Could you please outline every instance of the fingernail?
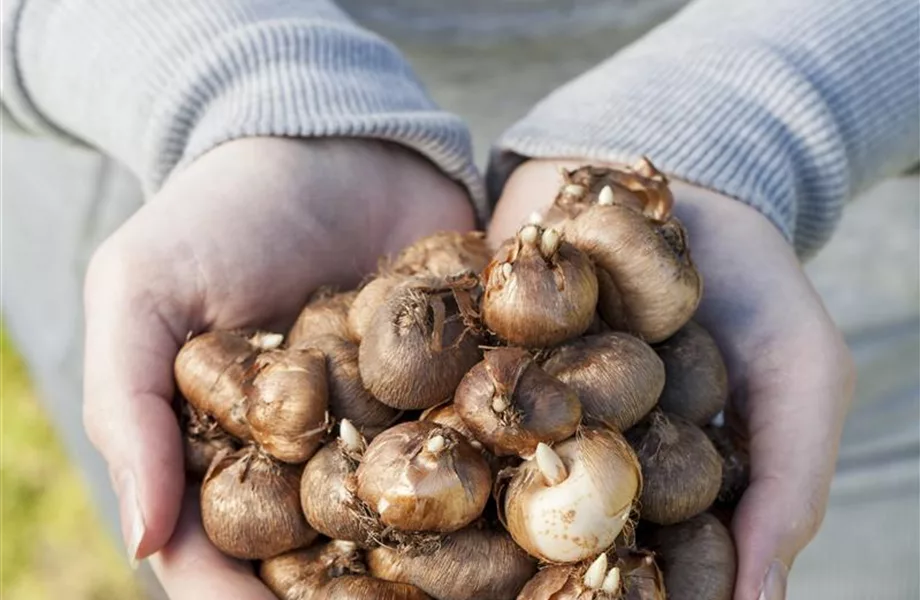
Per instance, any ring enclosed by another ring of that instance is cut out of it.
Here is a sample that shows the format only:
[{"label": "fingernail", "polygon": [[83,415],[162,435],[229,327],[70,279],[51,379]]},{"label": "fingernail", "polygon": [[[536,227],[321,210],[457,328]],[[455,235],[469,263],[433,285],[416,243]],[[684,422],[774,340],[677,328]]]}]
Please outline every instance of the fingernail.
[{"label": "fingernail", "polygon": [[763,585],[759,596],[759,600],[785,600],[788,572],[784,564],[778,560],[774,560],[771,564],[764,579]]},{"label": "fingernail", "polygon": [[136,482],[132,473],[126,471],[116,477],[116,489],[119,499],[122,521],[122,530],[128,555],[129,563],[132,569],[136,569],[138,565],[137,553],[145,532],[145,526],[142,512],[139,505]]}]

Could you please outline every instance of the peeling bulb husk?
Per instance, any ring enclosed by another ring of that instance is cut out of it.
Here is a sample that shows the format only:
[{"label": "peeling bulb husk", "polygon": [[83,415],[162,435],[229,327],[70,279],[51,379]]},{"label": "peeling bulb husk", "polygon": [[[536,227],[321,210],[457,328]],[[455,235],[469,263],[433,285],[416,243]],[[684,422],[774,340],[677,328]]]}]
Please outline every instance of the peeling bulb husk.
[{"label": "peeling bulb husk", "polygon": [[586,572],[583,578],[584,585],[590,589],[596,590],[600,589],[605,582],[605,577],[607,570],[608,562],[606,554],[602,553],[594,560]]},{"label": "peeling bulb husk", "polygon": [[537,447],[535,454],[537,464],[540,471],[550,486],[557,485],[566,479],[567,475],[566,469],[563,462],[556,452],[545,443],[540,443]]},{"label": "peeling bulb husk", "polygon": [[620,583],[620,571],[618,567],[613,567],[604,579],[601,588],[602,591],[612,595],[616,593],[619,589]]}]

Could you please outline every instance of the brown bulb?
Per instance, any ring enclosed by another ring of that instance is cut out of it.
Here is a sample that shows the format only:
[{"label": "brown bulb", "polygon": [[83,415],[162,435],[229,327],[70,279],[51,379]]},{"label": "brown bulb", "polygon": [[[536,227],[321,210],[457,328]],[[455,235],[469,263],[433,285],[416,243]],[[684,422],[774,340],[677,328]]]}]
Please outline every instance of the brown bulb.
[{"label": "brown bulb", "polygon": [[636,550],[628,548],[617,548],[617,566],[622,574],[621,593],[624,600],[666,600],[667,596],[663,576],[653,553],[643,550]]},{"label": "brown bulb", "polygon": [[535,561],[519,548],[505,532],[472,526],[446,536],[436,550],[430,553],[407,553],[387,547],[377,547],[368,552],[367,561],[371,574],[381,579],[412,584],[439,600],[493,600],[514,598],[536,570]]},{"label": "brown bulb", "polygon": [[329,412],[337,419],[348,419],[359,429],[366,438],[371,439],[397,421],[400,412],[376,400],[365,387],[360,377],[358,345],[339,336],[323,335],[305,341],[298,347],[318,349],[326,355],[327,378],[329,383]]},{"label": "brown bulb", "polygon": [[540,442],[551,443],[564,440],[574,434],[582,418],[581,406],[574,391],[539,367],[528,352],[517,348],[499,348],[485,353],[484,359],[466,374],[455,392],[454,403],[457,412],[478,440],[497,456],[531,456]]},{"label": "brown bulb", "polygon": [[463,232],[443,231],[424,237],[406,248],[386,267],[384,271],[407,275],[428,274],[444,278],[468,272],[480,273],[491,259],[492,251],[489,247],[484,233],[480,231]]},{"label": "brown bulb", "polygon": [[409,276],[393,273],[379,275],[365,284],[358,292],[349,310],[348,317],[349,328],[355,340],[359,342],[363,339],[375,313],[386,301],[387,297],[395,286],[410,279]]},{"label": "brown bulb", "polygon": [[352,542],[335,540],[321,545],[289,552],[265,560],[260,564],[259,577],[274,594],[282,600],[320,600],[325,585],[336,578],[363,574],[367,571],[357,545]]},{"label": "brown bulb", "polygon": [[[361,518],[362,508],[355,494],[357,486],[356,470],[364,449],[364,440],[354,429],[347,435],[340,434],[337,440],[324,446],[308,462],[303,473],[300,490],[301,505],[308,523],[321,534],[334,539],[364,542],[368,539],[368,532]],[[347,420],[342,425],[343,430],[351,426]]]},{"label": "brown bulb", "polygon": [[451,532],[466,526],[480,516],[489,498],[492,483],[490,469],[484,458],[455,430],[424,421],[414,421],[397,425],[380,434],[371,442],[357,471],[357,496],[377,514],[383,524],[402,531]]},{"label": "brown bulb", "polygon": [[598,267],[599,299],[598,308],[607,323],[614,329],[632,333],[651,343],[659,342],[669,337],[687,322],[695,312],[701,298],[702,282],[690,256],[685,228],[671,213],[672,198],[667,186],[667,179],[644,159],[631,169],[609,169],[606,176],[597,169],[592,178],[621,180],[601,188],[588,207],[579,210],[577,216],[561,224],[563,231],[570,242],[588,254]]},{"label": "brown bulb", "polygon": [[654,406],[665,383],[664,365],[652,348],[639,339],[627,334],[616,332],[608,332],[575,340],[555,349],[542,366],[545,371],[554,376],[574,390],[581,403],[586,424],[602,425],[618,431],[624,431],[639,422]]},{"label": "brown bulb", "polygon": [[289,347],[297,346],[313,338],[330,335],[351,340],[352,335],[348,322],[348,313],[357,294],[357,290],[337,293],[328,289],[322,289],[313,295],[301,312],[289,333],[286,342]]},{"label": "brown bulb", "polygon": [[630,207],[657,221],[663,221],[670,218],[674,200],[668,184],[668,179],[659,171],[646,158],[642,158],[633,165],[614,168],[591,166],[585,166],[575,170],[563,172],[563,180],[549,214],[559,220],[576,217],[594,204],[616,204]]},{"label": "brown bulb", "polygon": [[511,344],[531,348],[553,346],[583,334],[591,324],[597,307],[598,283],[594,267],[586,255],[564,239],[555,229],[544,229],[537,225],[527,225],[511,240],[505,243],[483,273],[485,291],[481,306],[483,323],[494,333]]},{"label": "brown bulb", "polygon": [[644,421],[626,433],[627,438],[635,449],[641,465],[644,479],[644,487],[640,500],[641,505],[640,514],[642,519],[658,524],[666,525],[684,521],[704,511],[714,503],[720,489],[722,474],[721,460],[714,446],[700,428],[679,417],[664,414],[656,410]]},{"label": "brown bulb", "polygon": [[201,509],[204,528],[210,540],[224,553],[239,559],[265,559],[290,550],[308,546],[318,534],[306,524],[300,505],[299,490],[301,467],[277,462],[253,447],[216,459],[204,480],[201,491]]},{"label": "brown bulb", "polygon": [[735,545],[729,532],[721,522],[709,513],[703,513],[687,521],[664,527],[654,527],[642,540],[655,554],[663,572],[668,600],[697,600],[703,598],[710,600],[732,600],[737,567]]},{"label": "brown bulb", "polygon": [[503,511],[507,528],[517,544],[532,556],[547,562],[576,563],[596,555],[610,547],[629,522],[634,504],[642,487],[642,474],[635,454],[622,435],[610,429],[582,429],[577,436],[558,444],[553,448],[540,443],[533,458],[524,462],[513,475],[504,493]]},{"label": "brown bulb", "polygon": [[592,560],[574,565],[556,565],[542,570],[527,583],[516,600],[666,600],[662,577],[652,555],[646,552],[621,549],[611,558],[604,552]]},{"label": "brown bulb", "polygon": [[303,463],[319,448],[327,428],[328,390],[326,375],[325,355],[317,350],[294,349],[264,352],[257,358],[253,367],[255,374],[248,392],[248,408],[246,417],[254,438],[268,453],[282,461],[292,463]]},{"label": "brown bulb", "polygon": [[438,404],[451,397],[462,377],[481,357],[478,336],[468,326],[456,300],[464,292],[458,286],[475,285],[475,279],[460,283],[444,280],[416,279],[396,286],[390,292],[384,305],[377,310],[359,348],[359,364],[361,379],[375,398],[391,407],[404,410],[424,409]]},{"label": "brown bulb", "polygon": [[260,347],[241,335],[225,331],[215,331],[201,334],[188,340],[180,349],[175,360],[174,370],[178,389],[185,398],[198,410],[215,418],[222,429],[244,442],[252,439],[246,419],[247,406],[244,388],[250,377],[249,371],[260,351]]},{"label": "brown bulb", "polygon": [[198,479],[204,477],[215,457],[222,453],[232,452],[237,449],[237,442],[220,428],[215,419],[197,410],[187,402],[183,400],[181,405],[180,422],[183,431],[184,453],[186,472]]},{"label": "brown bulb", "polygon": [[658,404],[663,411],[680,416],[700,426],[706,425],[725,407],[728,396],[728,379],[726,366],[719,349],[711,335],[701,326],[691,320],[674,335],[655,348],[664,362],[666,374],[666,382]]}]

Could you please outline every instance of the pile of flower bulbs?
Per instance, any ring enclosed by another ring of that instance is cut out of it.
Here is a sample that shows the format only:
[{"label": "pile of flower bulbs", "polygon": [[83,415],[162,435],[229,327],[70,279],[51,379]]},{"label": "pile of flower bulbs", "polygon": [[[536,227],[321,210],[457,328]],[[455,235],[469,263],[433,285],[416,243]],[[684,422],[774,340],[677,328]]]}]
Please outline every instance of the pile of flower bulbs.
[{"label": "pile of flower bulbs", "polygon": [[713,511],[737,498],[746,484],[744,455],[717,423],[728,393],[725,366],[713,338],[692,319],[701,297],[702,281],[692,261],[684,228],[671,214],[673,202],[667,179],[645,159],[627,169],[587,167],[565,173],[553,206],[497,248],[490,248],[483,233],[439,233],[421,240],[384,262],[373,278],[354,291],[318,291],[288,333],[213,331],[189,337],[175,363],[188,472],[199,479],[203,526],[211,541],[227,555],[253,561],[264,583],[281,599],[596,600],[730,599],[735,575],[735,551],[731,535]]}]

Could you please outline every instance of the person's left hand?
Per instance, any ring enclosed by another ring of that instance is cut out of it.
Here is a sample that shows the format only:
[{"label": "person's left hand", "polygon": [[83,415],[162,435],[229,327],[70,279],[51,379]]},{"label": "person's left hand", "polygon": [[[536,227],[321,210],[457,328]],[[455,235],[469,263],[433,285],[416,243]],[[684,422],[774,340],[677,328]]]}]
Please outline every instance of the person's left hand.
[{"label": "person's left hand", "polygon": [[[734,514],[732,528],[739,558],[734,600],[775,600],[784,598],[787,573],[797,555],[814,537],[823,519],[842,429],[854,391],[854,368],[847,347],[800,266],[793,250],[767,218],[741,202],[701,188],[672,180],[676,215],[687,228],[691,255],[703,278],[703,298],[694,318],[715,337],[729,368],[732,398],[726,413],[740,420],[747,435],[751,457],[751,482]],[[508,238],[534,212],[540,212],[550,206],[560,183],[558,167],[575,168],[592,161],[530,160],[515,170],[505,187],[489,231],[493,244]]]}]

